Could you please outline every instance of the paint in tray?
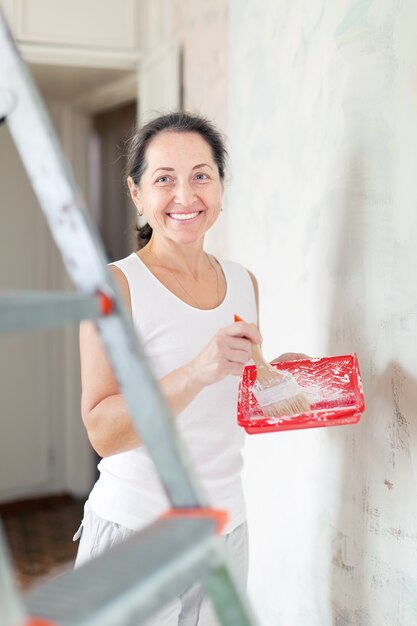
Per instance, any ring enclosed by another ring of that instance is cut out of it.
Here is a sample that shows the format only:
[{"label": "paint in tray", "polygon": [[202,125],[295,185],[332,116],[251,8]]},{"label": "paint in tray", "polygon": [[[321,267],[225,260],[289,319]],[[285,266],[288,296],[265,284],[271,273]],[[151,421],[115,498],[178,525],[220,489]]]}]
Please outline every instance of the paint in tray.
[{"label": "paint in tray", "polygon": [[290,372],[306,395],[311,405],[310,411],[291,416],[265,417],[252,391],[256,378],[256,365],[246,366],[240,381],[238,396],[238,424],[251,434],[319,427],[351,424],[358,423],[365,408],[362,383],[356,354],[281,362],[270,364],[276,369]]}]

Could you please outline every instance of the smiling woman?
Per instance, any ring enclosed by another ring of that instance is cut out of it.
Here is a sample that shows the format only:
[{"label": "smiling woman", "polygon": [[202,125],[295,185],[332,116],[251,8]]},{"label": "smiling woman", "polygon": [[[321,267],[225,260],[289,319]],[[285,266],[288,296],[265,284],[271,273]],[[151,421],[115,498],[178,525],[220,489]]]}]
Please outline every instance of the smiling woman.
[{"label": "smiling woman", "polygon": [[[129,187],[140,215],[144,209],[144,203],[136,201],[139,184],[142,192],[146,189],[149,176],[155,177],[154,184],[166,188],[166,194],[172,194],[174,185],[176,185],[175,195],[178,201],[177,211],[171,217],[185,214],[190,211],[187,190],[183,185],[192,174],[188,193],[193,194],[202,185],[209,183],[216,188],[217,215],[221,205],[227,153],[220,133],[205,118],[183,114],[172,114],[155,119],[145,126],[140,133],[132,137],[129,145],[127,175]],[[152,221],[147,214],[147,224],[138,231],[138,245],[140,249],[149,241],[152,232]],[[179,179],[178,167],[185,171],[185,180]],[[149,161],[152,157],[156,162],[152,167]],[[198,160],[192,161],[191,156]],[[181,156],[181,162],[176,160]],[[163,151],[158,150],[163,146]],[[198,159],[200,153],[202,158]],[[190,147],[193,151],[189,152]]]},{"label": "smiling woman", "polygon": [[152,140],[146,152],[147,166],[138,182],[132,175],[128,177],[130,193],[140,215],[144,215],[150,228],[151,239],[138,254],[160,281],[180,297],[199,308],[210,309],[218,305],[224,296],[226,288],[224,275],[218,263],[207,254],[202,252],[204,235],[217,219],[220,213],[223,188],[224,164],[215,162],[212,146],[197,132],[183,131],[162,132]]},{"label": "smiling woman", "polygon": [[[221,136],[211,123],[198,116],[179,112],[160,117],[143,127],[130,141],[127,180],[133,203],[148,223],[138,231],[138,251],[112,264],[112,270],[123,294],[152,369],[174,417],[178,429],[212,506],[228,512],[229,520],[224,529],[224,540],[229,546],[244,583],[247,575],[247,532],[241,480],[243,434],[235,420],[239,377],[251,356],[251,344],[262,342],[257,323],[256,282],[249,272],[237,263],[218,260],[204,250],[205,234],[220,216],[224,183],[226,151]],[[81,536],[77,566],[159,517],[170,506],[149,456],[135,429],[94,327],[90,322],[83,322],[80,334],[82,382],[82,415],[92,445],[103,458],[99,465],[100,477],[90,494],[81,528],[76,537]],[[217,623],[200,585],[194,585],[167,607],[154,623],[164,625]],[[248,322],[233,322],[235,312]]]}]

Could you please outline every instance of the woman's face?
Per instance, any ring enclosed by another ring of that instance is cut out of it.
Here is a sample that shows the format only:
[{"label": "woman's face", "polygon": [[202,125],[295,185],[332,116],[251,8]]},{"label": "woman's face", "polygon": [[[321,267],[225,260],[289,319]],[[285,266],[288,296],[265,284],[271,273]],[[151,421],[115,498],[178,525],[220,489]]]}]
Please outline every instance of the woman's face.
[{"label": "woman's face", "polygon": [[216,163],[213,159],[210,145],[197,132],[181,132],[165,131],[156,136],[150,143],[146,151],[146,168],[137,188],[129,178],[129,186],[133,200],[139,211],[143,213],[152,228],[155,236],[162,236],[178,243],[192,243],[200,239],[216,220],[221,209],[223,186]]}]

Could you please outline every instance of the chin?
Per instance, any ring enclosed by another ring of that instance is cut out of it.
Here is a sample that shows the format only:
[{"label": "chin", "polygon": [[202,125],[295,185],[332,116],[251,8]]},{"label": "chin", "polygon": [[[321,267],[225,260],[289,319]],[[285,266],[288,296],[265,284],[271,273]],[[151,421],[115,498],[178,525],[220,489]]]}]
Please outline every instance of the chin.
[{"label": "chin", "polygon": [[175,236],[171,238],[174,241],[179,244],[183,244],[185,245],[190,244],[190,245],[195,243],[201,240],[203,236],[199,235],[200,236],[180,236],[182,237]]}]

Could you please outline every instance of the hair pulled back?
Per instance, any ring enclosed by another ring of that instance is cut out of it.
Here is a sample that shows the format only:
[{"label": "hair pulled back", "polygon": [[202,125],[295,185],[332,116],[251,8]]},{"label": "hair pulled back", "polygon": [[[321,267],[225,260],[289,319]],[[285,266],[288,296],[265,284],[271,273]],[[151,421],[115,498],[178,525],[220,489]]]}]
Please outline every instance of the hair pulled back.
[{"label": "hair pulled back", "polygon": [[[129,139],[127,143],[127,156],[126,177],[131,176],[136,186],[140,184],[141,178],[146,168],[146,151],[152,139],[162,132],[194,132],[199,134],[211,147],[213,158],[217,166],[221,180],[225,179],[225,172],[227,152],[222,135],[209,120],[199,115],[179,111],[169,113],[158,117],[150,121]],[[148,223],[141,227],[136,225],[138,249],[144,248],[152,236],[152,229]]]}]

